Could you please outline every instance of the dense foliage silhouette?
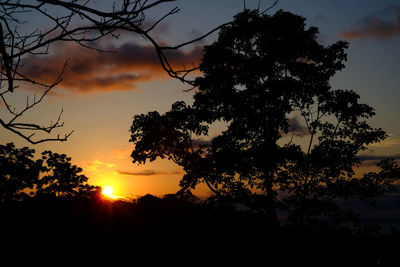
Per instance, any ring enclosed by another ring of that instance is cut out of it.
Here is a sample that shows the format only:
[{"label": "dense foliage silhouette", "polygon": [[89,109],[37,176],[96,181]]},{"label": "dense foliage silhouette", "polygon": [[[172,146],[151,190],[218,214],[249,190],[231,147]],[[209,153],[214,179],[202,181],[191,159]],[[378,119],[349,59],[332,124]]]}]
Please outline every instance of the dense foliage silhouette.
[{"label": "dense foliage silhouette", "polygon": [[[387,136],[383,130],[369,125],[367,119],[375,115],[373,108],[359,101],[359,95],[352,90],[334,89],[328,84],[333,75],[345,67],[347,42],[339,41],[328,46],[321,45],[317,40],[318,28],[312,27],[306,28],[305,18],[281,10],[272,16],[254,11],[246,10],[237,15],[232,23],[222,28],[216,42],[205,47],[200,69],[203,74],[195,80],[194,104],[188,105],[181,101],[173,104],[172,109],[164,114],[160,114],[156,111],[134,116],[130,141],[134,143],[135,148],[132,152],[133,163],[143,164],[158,158],[168,158],[184,168],[185,173],[180,182],[181,194],[189,194],[199,183],[205,183],[218,199],[226,202],[244,204],[250,209],[264,214],[272,225],[278,225],[277,209],[285,209],[288,213],[288,222],[295,224],[315,225],[326,224],[337,227],[341,224],[357,218],[353,213],[341,211],[336,200],[352,198],[370,199],[393,189],[393,184],[400,179],[399,165],[393,160],[385,160],[379,166],[382,171],[369,173],[356,178],[354,168],[360,165],[359,152],[367,149],[368,145],[384,140]],[[227,128],[216,135],[209,129],[217,122]]]}]

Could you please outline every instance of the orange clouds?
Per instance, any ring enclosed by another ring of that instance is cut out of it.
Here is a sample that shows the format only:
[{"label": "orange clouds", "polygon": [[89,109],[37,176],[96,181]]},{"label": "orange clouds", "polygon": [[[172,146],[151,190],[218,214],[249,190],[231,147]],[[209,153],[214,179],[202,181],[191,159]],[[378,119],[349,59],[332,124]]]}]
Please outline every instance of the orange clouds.
[{"label": "orange clouds", "polygon": [[178,175],[183,173],[180,171],[165,172],[161,171],[149,170],[144,170],[135,172],[129,171],[123,171],[117,170],[117,173],[123,175],[141,176],[145,176],[164,175]]},{"label": "orange clouds", "polygon": [[[342,33],[343,37],[351,39],[381,39],[385,40],[400,35],[400,6],[393,6],[366,16],[360,20],[358,25],[351,29]],[[388,20],[387,17],[392,17],[393,15],[397,19],[393,20]]]},{"label": "orange clouds", "polygon": [[[25,75],[34,80],[45,82],[52,82],[59,74],[65,61],[68,60],[68,66],[63,76],[63,80],[59,87],[65,89],[74,93],[79,92],[87,93],[94,92],[120,91],[135,90],[138,82],[148,81],[154,79],[166,78],[167,76],[162,67],[153,47],[144,45],[139,45],[132,42],[119,45],[109,45],[100,49],[113,52],[100,52],[81,47],[74,43],[66,43],[58,44],[50,55],[40,57],[38,56],[30,56],[24,59],[21,72]],[[197,46],[188,51],[175,50],[169,51],[166,55],[172,67],[180,68],[184,65],[195,64],[199,63],[202,56],[202,48]]]}]

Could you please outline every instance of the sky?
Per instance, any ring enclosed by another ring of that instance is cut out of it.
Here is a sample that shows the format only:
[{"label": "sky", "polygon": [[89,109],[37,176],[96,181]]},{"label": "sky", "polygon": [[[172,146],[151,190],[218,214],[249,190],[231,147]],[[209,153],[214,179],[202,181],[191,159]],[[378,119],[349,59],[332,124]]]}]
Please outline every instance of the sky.
[{"label": "sky", "polygon": [[[40,106],[27,115],[25,119],[47,123],[55,120],[62,108],[64,127],[58,130],[61,134],[75,131],[66,142],[50,142],[33,145],[7,131],[0,129],[0,143],[14,142],[18,147],[29,146],[39,152],[46,150],[67,154],[75,165],[82,167],[91,184],[114,187],[114,194],[134,197],[146,194],[160,195],[176,192],[179,188],[179,181],[183,174],[179,166],[165,160],[158,160],[150,164],[142,165],[133,164],[130,157],[133,147],[129,141],[130,135],[129,131],[134,115],[156,110],[162,113],[170,109],[172,103],[181,100],[191,103],[192,93],[185,91],[189,86],[171,78],[162,70],[150,44],[136,36],[124,35],[117,41],[106,39],[98,43],[99,47],[117,51],[117,53],[101,53],[85,49],[69,43],[58,44],[52,48],[49,55],[40,59],[33,57],[25,59],[24,71],[39,79],[45,80],[56,76],[64,61],[69,57],[69,63],[62,82],[45,100]],[[375,127],[383,128],[390,136],[386,141],[372,146],[364,154],[365,159],[373,161],[385,156],[400,157],[400,57],[400,0],[334,0],[281,0],[269,13],[282,9],[306,17],[307,26],[317,26],[320,33],[318,37],[321,43],[328,45],[339,40],[347,40],[350,45],[345,69],[338,73],[331,81],[332,88],[351,89],[360,94],[361,101],[374,107],[377,115],[369,121]],[[169,16],[154,32],[155,39],[168,44],[177,44],[194,38],[221,24],[232,20],[233,16],[244,9],[242,0],[178,0],[153,9],[147,14],[147,18],[154,21],[176,6],[180,8],[179,13]],[[215,34],[203,41],[169,55],[170,62],[176,66],[199,62],[202,46],[215,40]],[[33,94],[29,87],[14,93],[13,101],[24,103],[27,94]],[[45,21],[27,17],[33,27],[45,27]],[[94,4],[106,10],[110,1],[97,0]],[[247,0],[246,8],[257,8],[258,0]],[[261,0],[260,9],[268,7],[273,1]],[[206,188],[199,188],[197,195],[208,195]]]}]

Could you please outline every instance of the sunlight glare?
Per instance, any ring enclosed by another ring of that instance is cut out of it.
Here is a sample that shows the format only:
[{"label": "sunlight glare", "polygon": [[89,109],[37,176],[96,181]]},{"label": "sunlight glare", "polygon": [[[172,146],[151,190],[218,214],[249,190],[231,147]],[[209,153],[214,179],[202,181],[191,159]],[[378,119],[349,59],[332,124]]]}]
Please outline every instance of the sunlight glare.
[{"label": "sunlight glare", "polygon": [[106,196],[111,198],[115,198],[115,196],[113,194],[113,188],[109,186],[105,187],[102,191],[102,194]]}]

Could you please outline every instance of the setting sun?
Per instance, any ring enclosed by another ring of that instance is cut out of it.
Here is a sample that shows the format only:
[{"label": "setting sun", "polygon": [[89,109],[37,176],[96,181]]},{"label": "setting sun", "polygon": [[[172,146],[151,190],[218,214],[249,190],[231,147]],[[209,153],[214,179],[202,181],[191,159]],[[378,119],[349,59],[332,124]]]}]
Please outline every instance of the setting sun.
[{"label": "setting sun", "polygon": [[102,194],[106,196],[111,198],[115,198],[116,196],[113,195],[113,188],[109,186],[105,187],[102,191]]}]

